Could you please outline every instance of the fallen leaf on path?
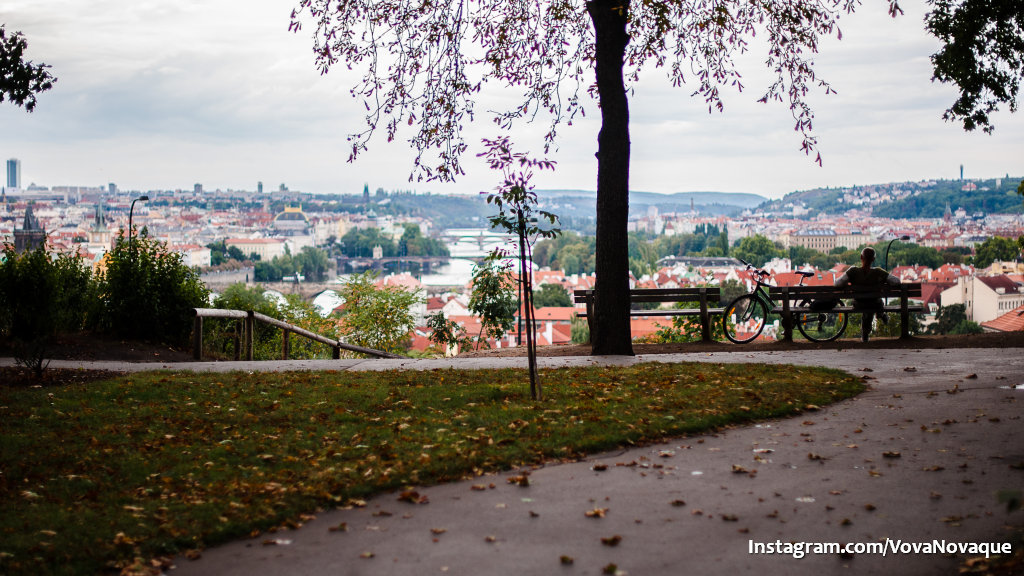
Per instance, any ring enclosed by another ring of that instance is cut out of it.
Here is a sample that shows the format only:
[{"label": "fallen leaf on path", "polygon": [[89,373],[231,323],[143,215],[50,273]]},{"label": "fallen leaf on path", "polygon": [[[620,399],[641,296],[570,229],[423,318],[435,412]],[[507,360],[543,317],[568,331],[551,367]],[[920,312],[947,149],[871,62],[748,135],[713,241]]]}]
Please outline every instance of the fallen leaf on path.
[{"label": "fallen leaf on path", "polygon": [[585,514],[586,517],[595,518],[604,518],[609,508],[594,508],[594,509],[586,511]]},{"label": "fallen leaf on path", "polygon": [[602,544],[606,546],[613,547],[617,546],[622,540],[622,537],[619,535],[615,535],[611,537],[602,537],[601,540]]}]

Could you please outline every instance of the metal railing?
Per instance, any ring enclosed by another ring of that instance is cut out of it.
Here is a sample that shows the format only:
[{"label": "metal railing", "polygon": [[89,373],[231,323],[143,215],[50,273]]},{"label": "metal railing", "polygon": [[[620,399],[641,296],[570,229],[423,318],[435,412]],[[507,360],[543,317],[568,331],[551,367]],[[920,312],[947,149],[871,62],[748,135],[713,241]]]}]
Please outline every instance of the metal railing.
[{"label": "metal railing", "polygon": [[194,360],[202,360],[203,338],[203,318],[236,319],[239,323],[240,329],[235,336],[235,360],[241,360],[241,352],[244,347],[244,360],[253,361],[253,338],[255,325],[257,321],[280,328],[283,332],[282,337],[282,359],[288,359],[290,348],[290,335],[294,334],[332,347],[332,359],[339,359],[341,350],[359,353],[378,358],[404,358],[404,356],[382,351],[349,344],[314,333],[300,327],[279,320],[254,311],[200,308],[195,308],[193,347]]}]

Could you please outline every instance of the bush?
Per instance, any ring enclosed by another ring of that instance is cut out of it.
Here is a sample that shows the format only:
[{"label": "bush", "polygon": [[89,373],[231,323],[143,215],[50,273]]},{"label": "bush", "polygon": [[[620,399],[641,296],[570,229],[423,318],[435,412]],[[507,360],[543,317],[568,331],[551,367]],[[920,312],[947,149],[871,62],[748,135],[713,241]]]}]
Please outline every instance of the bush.
[{"label": "bush", "polygon": [[186,345],[193,325],[192,309],[208,306],[209,292],[196,270],[185,265],[180,254],[168,251],[165,244],[149,237],[145,229],[130,244],[122,235],[118,238],[113,249],[106,255],[106,269],[97,276],[101,297],[102,313],[97,320],[97,327],[120,337],[162,342],[175,345]]},{"label": "bush", "polygon": [[90,271],[77,255],[61,254],[53,256],[43,247],[18,255],[12,245],[4,244],[3,260],[0,264],[0,332],[12,341],[16,361],[39,375],[46,368],[46,357],[57,333],[80,331],[86,318],[86,311],[96,295]]},{"label": "bush", "polygon": [[341,316],[341,332],[345,336],[347,343],[378,350],[394,353],[399,353],[408,348],[411,332],[416,324],[411,310],[413,306],[422,300],[417,295],[393,286],[379,288],[374,285],[375,274],[370,272],[351,276],[340,293],[344,300],[344,309]]},{"label": "bush", "polygon": [[[230,286],[212,302],[214,308],[230,310],[253,311],[332,339],[337,339],[337,327],[334,321],[321,317],[312,304],[303,301],[298,295],[292,294],[285,296],[285,300],[279,303],[274,299],[266,296],[261,288],[238,283]],[[204,337],[204,352],[224,357],[234,357],[236,341],[241,345],[241,322],[236,319],[206,318],[203,323]],[[253,358],[257,360],[282,358],[283,332],[281,328],[257,321],[254,325],[253,348]],[[332,358],[332,349],[327,345],[293,335],[289,341],[289,359]]]}]

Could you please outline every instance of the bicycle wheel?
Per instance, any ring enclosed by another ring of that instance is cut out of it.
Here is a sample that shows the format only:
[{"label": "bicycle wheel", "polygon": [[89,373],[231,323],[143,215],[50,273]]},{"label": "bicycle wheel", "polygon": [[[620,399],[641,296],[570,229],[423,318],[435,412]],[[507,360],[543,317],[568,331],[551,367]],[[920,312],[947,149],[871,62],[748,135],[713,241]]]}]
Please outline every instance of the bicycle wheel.
[{"label": "bicycle wheel", "polygon": [[768,315],[768,310],[762,301],[750,293],[736,298],[726,307],[723,318],[723,327],[726,337],[734,343],[746,343],[752,341],[760,335],[766,324]]},{"label": "bicycle wheel", "polygon": [[796,324],[799,331],[809,340],[817,342],[823,342],[835,340],[843,334],[847,326],[848,318],[844,312],[827,311],[817,312],[803,312],[796,316]]}]

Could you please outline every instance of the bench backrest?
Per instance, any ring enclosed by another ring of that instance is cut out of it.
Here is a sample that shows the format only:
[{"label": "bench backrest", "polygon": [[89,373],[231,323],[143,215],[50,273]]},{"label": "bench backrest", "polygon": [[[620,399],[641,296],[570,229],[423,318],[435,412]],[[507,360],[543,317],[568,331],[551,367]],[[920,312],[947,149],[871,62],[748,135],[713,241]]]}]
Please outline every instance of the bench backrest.
[{"label": "bench backrest", "polygon": [[[700,299],[703,293],[710,302],[717,302],[720,298],[720,287],[689,287],[687,288],[650,289],[636,289],[630,290],[630,302],[674,302],[695,301]],[[586,303],[594,298],[595,290],[574,290],[574,302],[579,303]]]},{"label": "bench backrest", "polygon": [[786,297],[790,300],[821,299],[837,298],[841,299],[872,298],[892,298],[901,297],[904,293],[909,298],[921,298],[921,283],[908,283],[895,286],[887,285],[882,285],[875,287],[861,287],[847,286],[843,287],[825,286],[791,286],[783,287],[773,286],[769,287],[769,292],[772,298],[779,299]]}]

